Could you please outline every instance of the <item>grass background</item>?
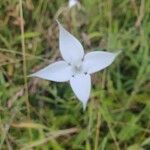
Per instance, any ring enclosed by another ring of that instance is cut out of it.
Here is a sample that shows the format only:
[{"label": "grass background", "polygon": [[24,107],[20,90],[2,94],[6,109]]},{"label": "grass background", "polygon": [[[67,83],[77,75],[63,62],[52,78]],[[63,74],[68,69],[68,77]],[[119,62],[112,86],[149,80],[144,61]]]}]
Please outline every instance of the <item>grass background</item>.
[{"label": "grass background", "polygon": [[[150,0],[82,0],[78,6],[70,10],[68,9],[66,0],[0,0],[0,149],[5,150],[34,150],[129,150],[149,150],[150,148],[150,62],[149,52],[150,44]],[[28,75],[36,71],[50,63],[61,58],[58,49],[58,27],[56,23],[56,18],[73,34],[82,42],[87,52],[91,50],[104,50],[116,52],[121,49],[123,51],[110,67],[92,76],[93,84],[91,95],[86,111],[83,112],[81,103],[75,97],[68,83],[59,83],[51,82],[35,78],[27,78]]]}]

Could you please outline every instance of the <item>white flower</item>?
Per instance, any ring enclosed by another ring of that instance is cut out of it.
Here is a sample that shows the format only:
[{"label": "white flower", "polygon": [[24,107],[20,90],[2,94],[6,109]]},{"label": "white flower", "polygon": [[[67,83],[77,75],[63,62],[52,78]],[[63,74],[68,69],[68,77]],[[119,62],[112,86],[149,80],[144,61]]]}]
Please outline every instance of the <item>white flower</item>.
[{"label": "white flower", "polygon": [[59,45],[61,54],[64,60],[60,61],[58,61],[49,65],[43,69],[31,75],[32,76],[34,76],[53,81],[60,82],[64,82],[69,81],[72,89],[77,97],[82,103],[85,110],[86,106],[86,105],[90,95],[91,87],[91,74],[101,70],[105,68],[111,64],[114,60],[118,53],[113,53],[101,51],[90,52],[85,55],[84,50],[81,44],[76,38],[63,28],[63,27],[58,21],[59,29]]},{"label": "white flower", "polygon": [[78,0],[69,0],[68,4],[69,8],[71,8],[77,4],[78,4]]}]

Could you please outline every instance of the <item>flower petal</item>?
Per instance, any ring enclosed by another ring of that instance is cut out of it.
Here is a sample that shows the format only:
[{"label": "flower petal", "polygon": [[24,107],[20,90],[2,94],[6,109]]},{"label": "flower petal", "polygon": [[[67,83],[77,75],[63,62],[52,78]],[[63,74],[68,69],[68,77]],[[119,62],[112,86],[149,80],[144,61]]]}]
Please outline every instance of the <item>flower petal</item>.
[{"label": "flower petal", "polygon": [[70,83],[71,86],[74,92],[78,99],[82,102],[84,110],[86,107],[86,105],[90,95],[91,87],[91,79],[90,75],[78,74],[80,75],[75,75],[75,76],[71,78]]},{"label": "flower petal", "polygon": [[68,2],[69,8],[70,8],[74,6],[78,3],[78,0],[69,0],[69,4]]},{"label": "flower petal", "polygon": [[42,69],[39,71],[31,75],[32,76],[34,76],[48,80],[59,82],[62,82],[69,81],[71,77],[71,67],[64,61],[59,61],[57,62],[56,62],[52,64],[49,65],[43,69]]},{"label": "flower petal", "polygon": [[96,52],[91,52],[85,55],[84,62],[84,70],[86,70],[89,74],[94,73],[103,69],[110,65],[114,60],[115,58],[119,53],[115,53],[100,51],[94,51]]},{"label": "flower petal", "polygon": [[63,28],[63,27],[58,21],[59,29],[59,45],[61,54],[65,61],[69,63],[73,63],[77,62],[82,59],[84,55],[84,51],[82,46],[81,44],[76,38]]}]

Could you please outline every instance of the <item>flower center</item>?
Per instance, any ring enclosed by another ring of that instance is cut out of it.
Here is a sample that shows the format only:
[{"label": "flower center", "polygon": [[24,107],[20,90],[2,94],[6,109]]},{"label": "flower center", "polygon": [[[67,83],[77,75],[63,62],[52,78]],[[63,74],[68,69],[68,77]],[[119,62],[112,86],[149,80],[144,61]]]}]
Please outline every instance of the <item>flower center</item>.
[{"label": "flower center", "polygon": [[82,65],[76,65],[78,66],[73,66],[73,69],[75,73],[81,73],[82,71]]},{"label": "flower center", "polygon": [[78,63],[72,65],[72,76],[74,76],[78,74],[83,73],[83,67],[82,62],[78,62]]},{"label": "flower center", "polygon": [[83,74],[87,75],[89,73],[85,70],[88,70],[84,68],[83,60],[84,62],[83,58],[82,60],[76,62],[72,64],[70,63],[67,64],[70,66],[71,66],[72,76],[73,77],[74,77],[79,74]]}]

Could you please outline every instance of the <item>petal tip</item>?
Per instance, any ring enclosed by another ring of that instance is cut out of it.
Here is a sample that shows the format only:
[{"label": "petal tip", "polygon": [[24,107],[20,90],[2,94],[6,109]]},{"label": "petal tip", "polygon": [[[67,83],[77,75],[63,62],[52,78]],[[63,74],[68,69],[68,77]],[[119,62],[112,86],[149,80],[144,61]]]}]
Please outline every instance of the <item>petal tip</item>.
[{"label": "petal tip", "polygon": [[68,7],[71,8],[78,4],[78,0],[69,0]]},{"label": "petal tip", "polygon": [[83,111],[85,111],[87,106],[87,101],[86,103],[82,102]]},{"label": "petal tip", "polygon": [[63,29],[63,27],[59,21],[59,20],[56,19],[57,25],[58,23],[59,31],[62,27]]},{"label": "petal tip", "polygon": [[36,75],[33,74],[27,75],[28,79],[30,77],[34,77]]},{"label": "petal tip", "polygon": [[116,57],[117,56],[122,53],[122,50],[120,50],[116,53]]}]

